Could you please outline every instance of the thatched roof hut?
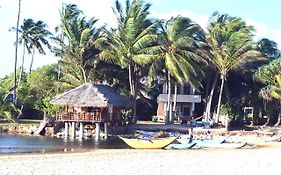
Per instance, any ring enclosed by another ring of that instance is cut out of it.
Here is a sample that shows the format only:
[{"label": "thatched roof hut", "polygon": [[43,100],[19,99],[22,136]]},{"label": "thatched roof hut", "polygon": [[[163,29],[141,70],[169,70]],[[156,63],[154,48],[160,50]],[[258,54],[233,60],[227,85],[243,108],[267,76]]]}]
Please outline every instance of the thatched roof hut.
[{"label": "thatched roof hut", "polygon": [[86,83],[76,88],[62,94],[52,99],[51,102],[52,104],[68,106],[81,107],[100,107],[98,108],[109,107],[110,105],[114,106],[125,107],[132,107],[132,101],[131,101],[125,97],[118,94],[117,93],[114,89],[109,86],[105,85],[90,83]]}]

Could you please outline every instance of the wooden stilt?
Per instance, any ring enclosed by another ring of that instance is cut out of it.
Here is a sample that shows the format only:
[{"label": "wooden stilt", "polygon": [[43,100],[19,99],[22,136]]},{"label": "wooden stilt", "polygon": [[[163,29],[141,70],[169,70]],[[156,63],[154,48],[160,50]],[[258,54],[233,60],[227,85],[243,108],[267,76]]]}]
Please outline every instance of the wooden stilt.
[{"label": "wooden stilt", "polygon": [[72,138],[75,138],[76,132],[75,122],[72,122],[72,136],[71,134]]},{"label": "wooden stilt", "polygon": [[80,122],[80,128],[79,133],[80,131],[79,135],[80,139],[83,139],[84,137],[84,123],[82,122]]},{"label": "wooden stilt", "polygon": [[95,123],[96,128],[95,129],[96,133],[95,131],[96,134],[95,138],[97,139],[95,140],[100,140],[100,123]]},{"label": "wooden stilt", "polygon": [[69,136],[69,123],[67,122],[63,123],[65,124],[65,138],[68,138]]},{"label": "wooden stilt", "polygon": [[104,139],[107,139],[108,137],[108,125],[105,121],[104,126],[104,132],[105,134]]}]

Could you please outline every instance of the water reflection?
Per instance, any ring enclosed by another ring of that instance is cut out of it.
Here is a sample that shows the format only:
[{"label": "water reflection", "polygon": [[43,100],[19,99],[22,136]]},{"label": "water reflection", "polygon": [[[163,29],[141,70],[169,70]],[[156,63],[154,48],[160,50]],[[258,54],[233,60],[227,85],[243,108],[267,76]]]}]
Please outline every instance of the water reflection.
[{"label": "water reflection", "polygon": [[55,138],[39,136],[30,136],[12,135],[0,134],[0,153],[28,153],[37,152],[41,153],[50,152],[64,152],[83,151],[95,149],[117,149],[128,148],[126,144],[123,143],[120,139],[116,138],[112,138],[105,141],[101,140],[96,142],[94,139],[88,139],[84,140],[78,139],[73,139]]}]

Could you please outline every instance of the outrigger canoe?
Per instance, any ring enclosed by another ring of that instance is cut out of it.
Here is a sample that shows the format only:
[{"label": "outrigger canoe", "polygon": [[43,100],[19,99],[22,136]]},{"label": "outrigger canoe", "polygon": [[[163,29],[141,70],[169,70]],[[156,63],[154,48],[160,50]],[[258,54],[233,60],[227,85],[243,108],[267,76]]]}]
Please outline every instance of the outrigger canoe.
[{"label": "outrigger canoe", "polygon": [[121,139],[128,145],[133,148],[138,149],[160,149],[165,147],[175,141],[177,137],[159,138],[146,139],[130,138],[125,138],[120,136],[120,140]]},{"label": "outrigger canoe", "polygon": [[164,148],[167,149],[189,149],[195,146],[197,144],[195,143],[182,143],[180,144],[170,144],[166,147]]},{"label": "outrigger canoe", "polygon": [[207,143],[203,144],[205,143],[201,143],[200,146],[207,148],[219,148],[238,149],[243,147],[248,143],[244,142],[240,142],[236,143],[224,143],[216,144],[212,143],[214,144]]},{"label": "outrigger canoe", "polygon": [[189,140],[191,139],[177,139],[177,141],[183,144],[187,144],[188,143],[193,142],[197,144],[219,144],[225,142],[225,140],[228,138],[226,137],[216,137],[218,138],[206,139],[192,139],[192,141]]}]

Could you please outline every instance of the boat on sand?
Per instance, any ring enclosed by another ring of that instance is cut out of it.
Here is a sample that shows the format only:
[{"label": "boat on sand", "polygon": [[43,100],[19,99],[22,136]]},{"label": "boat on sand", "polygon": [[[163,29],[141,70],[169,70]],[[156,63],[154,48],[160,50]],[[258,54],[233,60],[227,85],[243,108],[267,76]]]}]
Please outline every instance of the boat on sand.
[{"label": "boat on sand", "polygon": [[121,137],[120,135],[120,139],[121,139],[128,145],[133,148],[138,149],[160,149],[165,147],[175,141],[177,137],[158,138],[145,139],[133,138],[129,138]]},{"label": "boat on sand", "polygon": [[238,149],[243,147],[248,143],[246,142],[239,142],[237,143],[223,143],[213,144],[215,143],[211,144],[211,143],[200,144],[200,146],[207,148],[221,148],[228,149],[226,148],[231,149]]}]

